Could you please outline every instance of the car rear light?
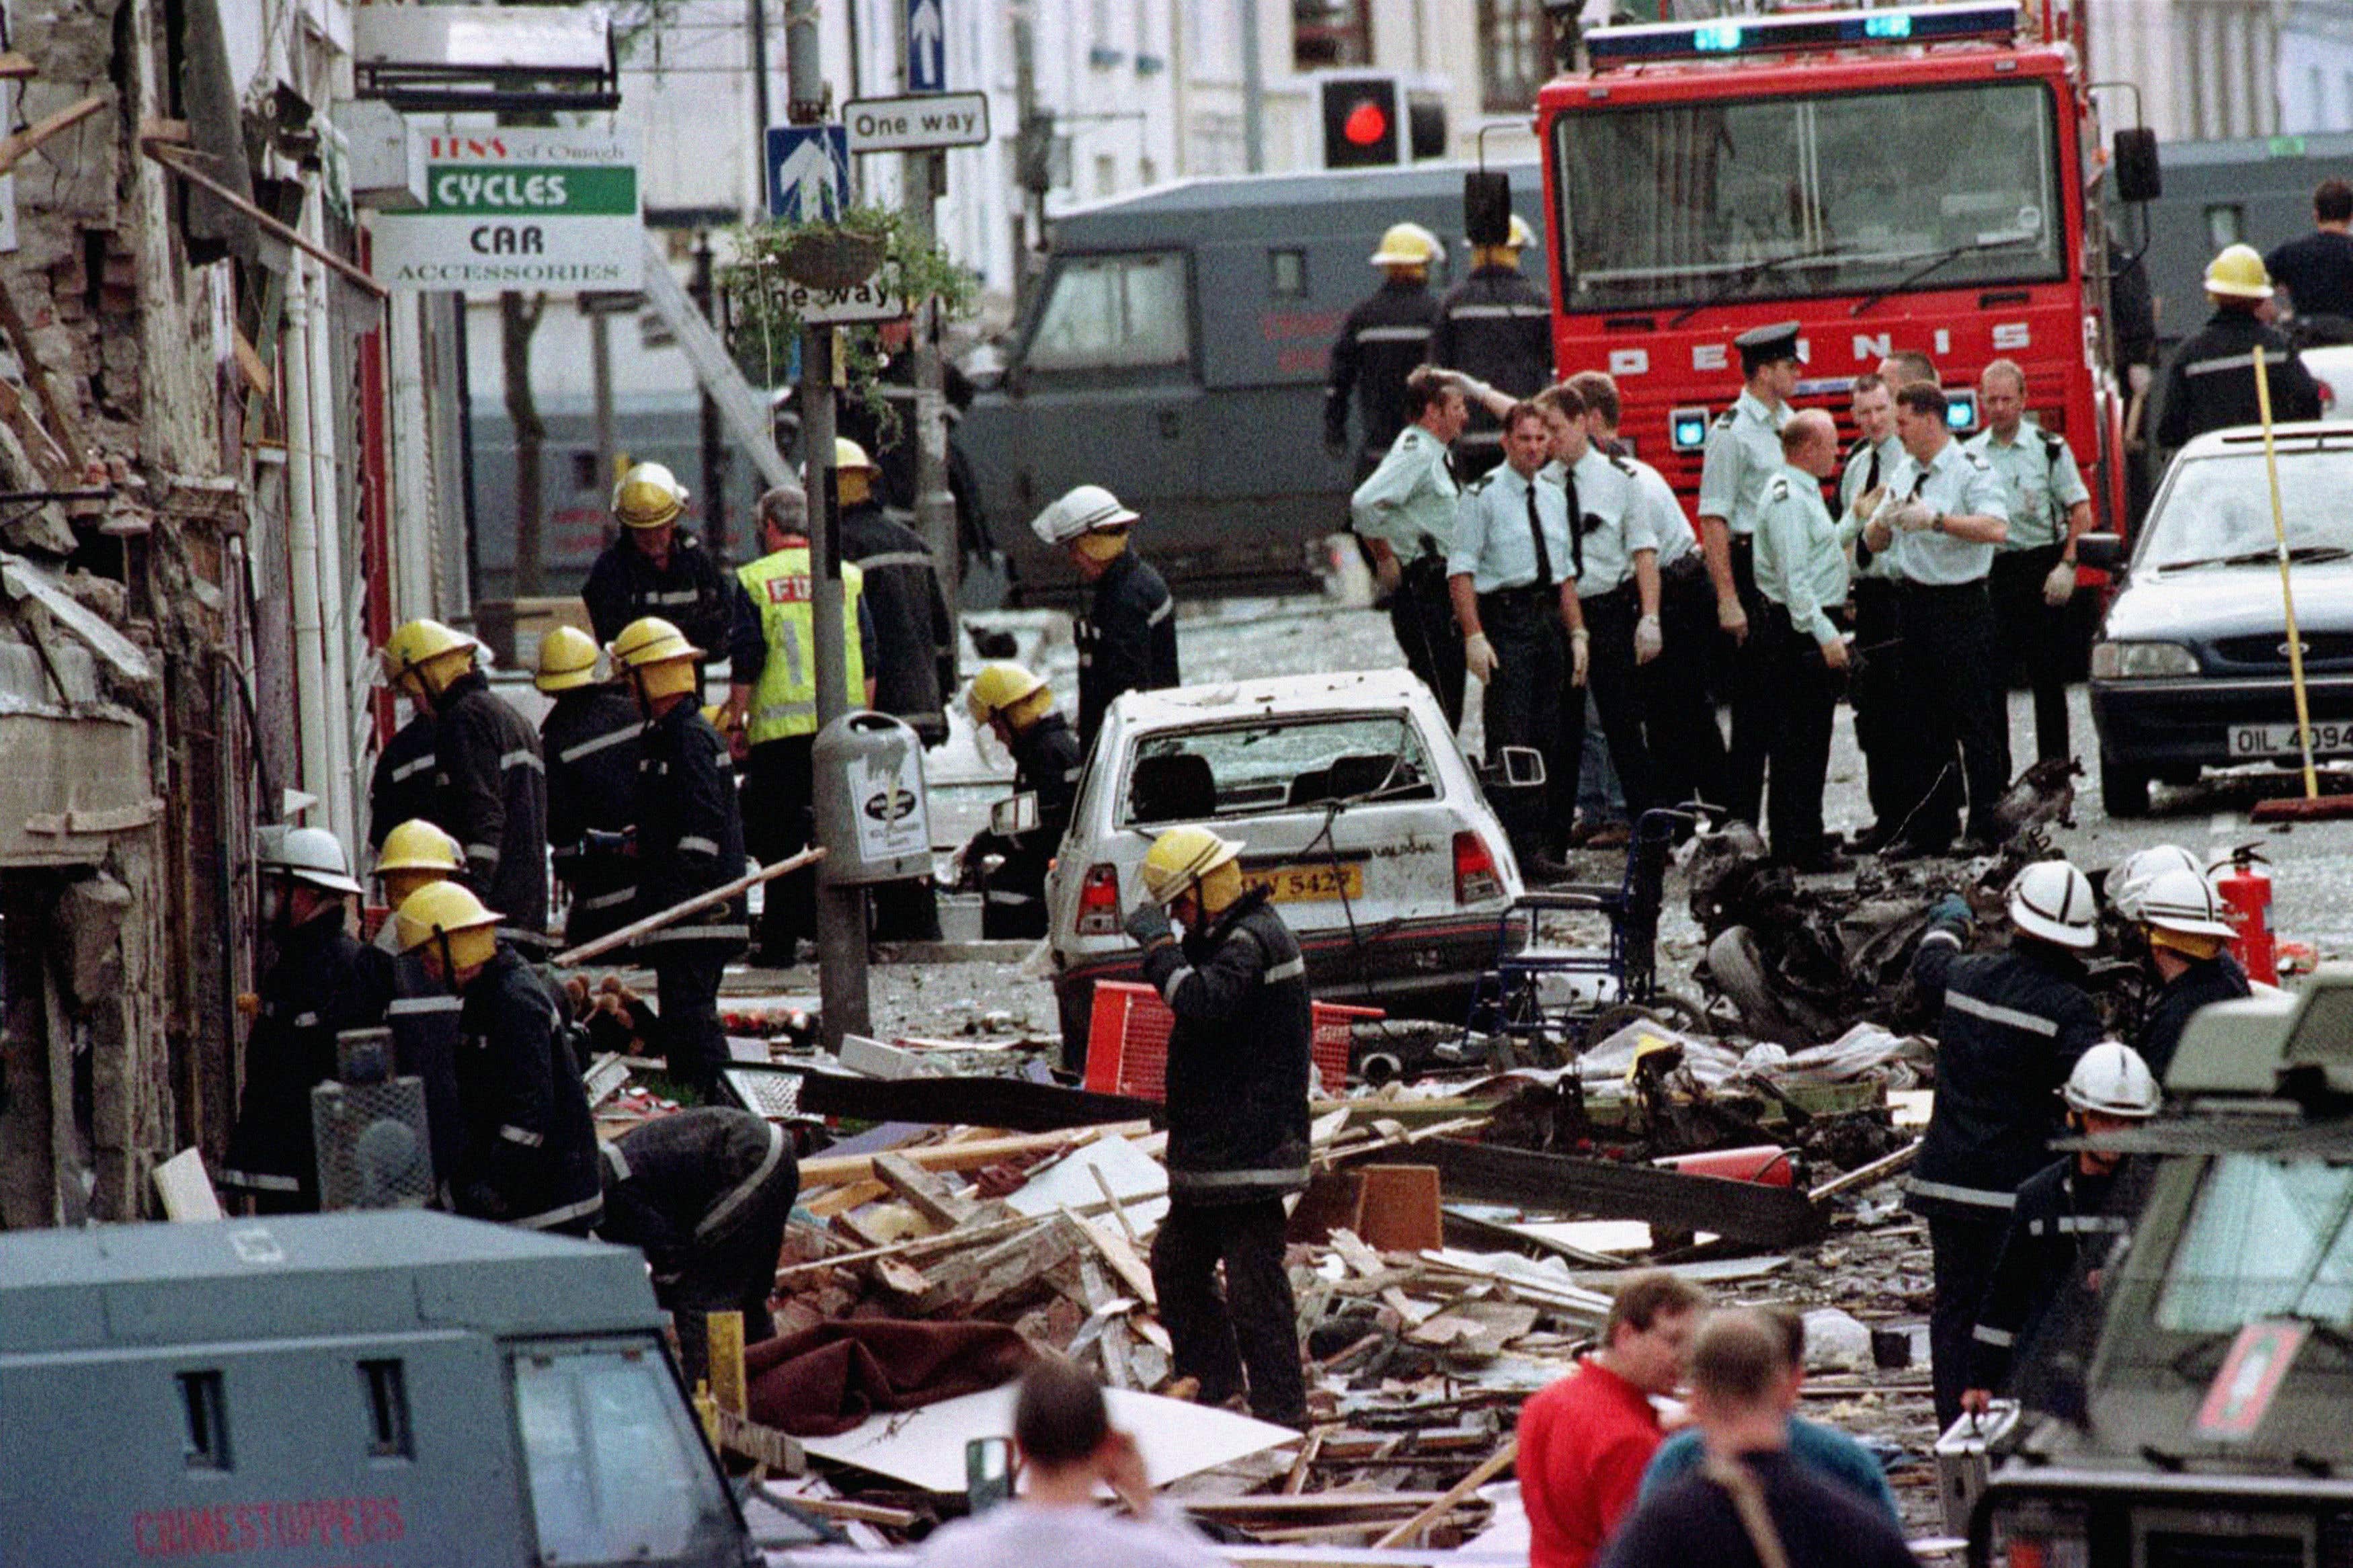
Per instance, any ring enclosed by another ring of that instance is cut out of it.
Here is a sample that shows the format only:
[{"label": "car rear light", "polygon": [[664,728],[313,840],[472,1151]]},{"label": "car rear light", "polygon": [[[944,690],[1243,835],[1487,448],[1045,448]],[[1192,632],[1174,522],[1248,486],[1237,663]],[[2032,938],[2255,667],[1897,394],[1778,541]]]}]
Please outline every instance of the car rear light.
[{"label": "car rear light", "polygon": [[1482,836],[1476,830],[1459,830],[1452,837],[1452,852],[1455,890],[1458,903],[1468,904],[1500,898],[1504,890],[1495,859]]},{"label": "car rear light", "polygon": [[2319,401],[2324,416],[2327,416],[2333,410],[2337,399],[2337,395],[2331,384],[2326,380],[2316,380]]},{"label": "car rear light", "polygon": [[1118,871],[1114,865],[1100,862],[1088,869],[1082,885],[1075,930],[1078,936],[1114,936],[1122,931]]}]

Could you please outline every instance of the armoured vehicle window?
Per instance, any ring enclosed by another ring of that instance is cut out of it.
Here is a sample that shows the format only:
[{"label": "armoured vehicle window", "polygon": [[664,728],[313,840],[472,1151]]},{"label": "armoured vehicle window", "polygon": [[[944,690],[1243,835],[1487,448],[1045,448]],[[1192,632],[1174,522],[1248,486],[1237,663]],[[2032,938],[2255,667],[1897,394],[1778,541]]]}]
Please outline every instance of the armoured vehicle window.
[{"label": "armoured vehicle window", "polygon": [[659,1563],[714,1560],[731,1517],[717,1480],[661,1359],[646,1347],[601,1346],[516,1354],[512,1363],[541,1563],[548,1564]]},{"label": "armoured vehicle window", "polygon": [[2188,1333],[2230,1332],[2254,1320],[2290,1316],[2338,1326],[2353,1321],[2353,1166],[2235,1153],[2220,1158],[2199,1195],[2194,1213],[2168,1264],[2155,1313],[2159,1328]]},{"label": "armoured vehicle window", "polygon": [[178,1381],[185,1422],[184,1450],[186,1467],[192,1469],[227,1470],[231,1468],[223,1375],[218,1370],[180,1373]]},{"label": "armoured vehicle window", "polygon": [[1270,291],[1275,298],[1305,298],[1308,292],[1306,252],[1299,249],[1284,248],[1269,251],[1271,269]]},{"label": "armoured vehicle window", "polygon": [[1181,252],[1073,258],[1060,267],[1025,359],[1029,366],[1042,371],[1181,365],[1190,362],[1185,264]]},{"label": "armoured vehicle window", "polygon": [[1426,752],[1412,725],[1401,718],[1383,715],[1315,716],[1221,729],[1152,735],[1139,742],[1132,767],[1124,825],[1189,820],[1238,812],[1306,806],[1371,797],[1385,800],[1436,798],[1437,792]]}]

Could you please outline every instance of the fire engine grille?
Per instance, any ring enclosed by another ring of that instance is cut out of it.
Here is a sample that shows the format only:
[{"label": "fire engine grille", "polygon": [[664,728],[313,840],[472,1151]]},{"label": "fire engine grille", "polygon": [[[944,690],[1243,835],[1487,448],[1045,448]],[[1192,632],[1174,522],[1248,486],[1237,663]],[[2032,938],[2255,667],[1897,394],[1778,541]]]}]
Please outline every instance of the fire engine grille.
[{"label": "fire engine grille", "polygon": [[312,1090],[312,1117],[318,1160],[321,1200],[322,1210],[425,1206],[435,1193],[423,1085],[418,1078],[402,1078],[371,1084],[322,1083]]},{"label": "fire engine grille", "polygon": [[2228,1536],[2204,1533],[2166,1531],[2150,1533],[2145,1540],[2144,1568],[2310,1568],[2304,1540],[2295,1536],[2263,1535]]}]

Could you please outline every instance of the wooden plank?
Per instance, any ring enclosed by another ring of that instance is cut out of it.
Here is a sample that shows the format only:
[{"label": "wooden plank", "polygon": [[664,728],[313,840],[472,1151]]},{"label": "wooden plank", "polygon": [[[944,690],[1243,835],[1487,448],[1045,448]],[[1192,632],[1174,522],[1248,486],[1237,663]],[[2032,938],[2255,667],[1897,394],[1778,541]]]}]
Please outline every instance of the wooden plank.
[{"label": "wooden plank", "polygon": [[0,141],[0,174],[5,174],[34,150],[68,129],[107,107],[110,100],[105,95],[93,95],[85,98]]},{"label": "wooden plank", "polygon": [[1905,1147],[1841,1175],[1810,1190],[1807,1195],[1810,1202],[1818,1205],[1848,1191],[1875,1184],[1909,1167],[1917,1157],[1923,1141],[1915,1140]]},{"label": "wooden plank", "polygon": [[850,1268],[860,1265],[905,1257],[923,1251],[968,1245],[993,1235],[1008,1234],[1019,1227],[1036,1222],[1026,1215],[987,1226],[950,1235],[909,1238],[888,1245],[844,1253],[780,1268],[776,1278],[780,1289],[796,1278],[834,1268]]},{"label": "wooden plank", "polygon": [[780,1474],[802,1474],[806,1468],[806,1457],[798,1442],[788,1435],[752,1421],[732,1410],[712,1406],[712,1414],[716,1447],[747,1457]]},{"label": "wooden plank", "polygon": [[894,1152],[875,1156],[873,1165],[876,1178],[928,1221],[942,1228],[952,1228],[973,1220],[981,1205],[959,1196],[944,1178],[913,1163],[902,1153]]},{"label": "wooden plank", "polygon": [[1514,1462],[1517,1450],[1517,1440],[1515,1436],[1436,1500],[1409,1520],[1383,1534],[1372,1543],[1376,1549],[1398,1546],[1438,1522],[1459,1503]]},{"label": "wooden plank", "polygon": [[722,1410],[741,1415],[747,1410],[744,1319],[741,1310],[730,1310],[705,1314],[708,1355],[708,1378],[711,1395]]},{"label": "wooden plank", "polygon": [[804,1205],[817,1217],[828,1218],[889,1196],[891,1189],[880,1181],[867,1179],[853,1182],[832,1192],[821,1194]]},{"label": "wooden plank", "polygon": [[1613,1218],[1631,1218],[1683,1229],[1702,1229],[1767,1247],[1782,1247],[1810,1240],[1821,1232],[1825,1217],[1804,1194],[1789,1189],[1590,1159],[1570,1157],[1435,1137],[1421,1145],[1423,1158],[1439,1167],[1446,1194],[1459,1200],[1528,1205],[1560,1212]]},{"label": "wooden plank", "polygon": [[[555,955],[549,963],[559,967],[575,966],[634,942],[637,938],[691,915],[727,902],[751,888],[820,860],[827,852],[821,847],[813,847],[642,918],[597,939]],[[175,172],[189,173],[175,166]]]},{"label": "wooden plank", "polygon": [[1156,1289],[1149,1269],[1124,1240],[1095,1222],[1082,1217],[1067,1207],[1058,1212],[1073,1226],[1130,1291],[1156,1310],[1158,1305]]},{"label": "wooden plank", "polygon": [[[1138,1136],[1149,1131],[1147,1122],[1136,1121],[1082,1129],[895,1151],[917,1166],[931,1171],[969,1172],[1007,1161],[1077,1146],[1106,1135]],[[801,1163],[799,1168],[804,1189],[872,1178],[874,1155],[820,1156]]]}]

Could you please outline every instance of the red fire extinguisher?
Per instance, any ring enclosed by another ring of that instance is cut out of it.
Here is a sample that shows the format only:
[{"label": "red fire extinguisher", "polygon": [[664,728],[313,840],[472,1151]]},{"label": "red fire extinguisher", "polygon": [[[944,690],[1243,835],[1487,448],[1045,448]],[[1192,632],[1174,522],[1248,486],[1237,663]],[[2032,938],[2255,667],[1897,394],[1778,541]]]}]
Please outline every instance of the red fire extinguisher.
[{"label": "red fire extinguisher", "polygon": [[2218,864],[2214,886],[2228,912],[2225,918],[2239,931],[2229,945],[2251,980],[2275,986],[2278,982],[2276,941],[2267,921],[2273,892],[2266,860],[2255,844],[2242,845],[2232,851],[2226,873]]}]

